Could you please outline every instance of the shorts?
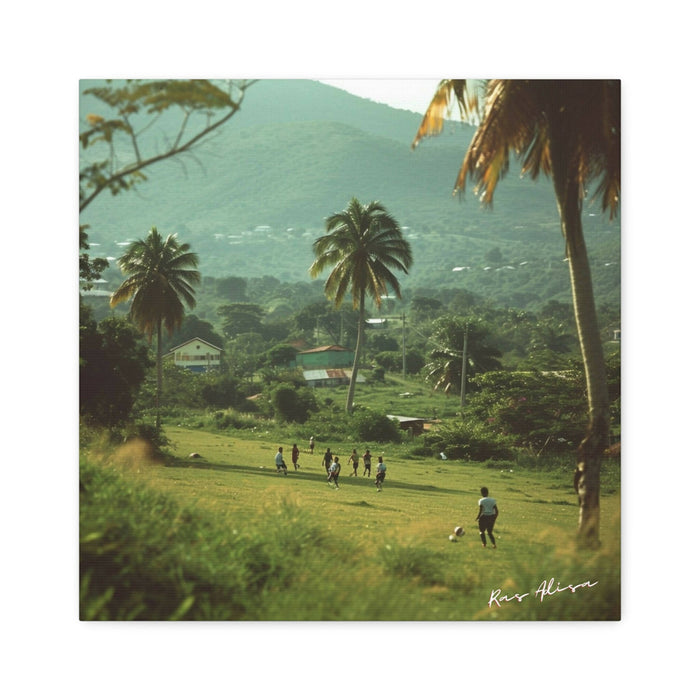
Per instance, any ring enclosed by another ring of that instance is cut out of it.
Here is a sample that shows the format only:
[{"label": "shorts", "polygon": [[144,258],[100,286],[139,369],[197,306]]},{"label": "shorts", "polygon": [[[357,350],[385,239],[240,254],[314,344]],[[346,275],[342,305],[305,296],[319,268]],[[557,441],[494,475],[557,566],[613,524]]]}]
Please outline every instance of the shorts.
[{"label": "shorts", "polygon": [[492,532],[495,522],[497,516],[494,514],[490,515],[483,515],[479,518],[478,522],[479,532]]}]

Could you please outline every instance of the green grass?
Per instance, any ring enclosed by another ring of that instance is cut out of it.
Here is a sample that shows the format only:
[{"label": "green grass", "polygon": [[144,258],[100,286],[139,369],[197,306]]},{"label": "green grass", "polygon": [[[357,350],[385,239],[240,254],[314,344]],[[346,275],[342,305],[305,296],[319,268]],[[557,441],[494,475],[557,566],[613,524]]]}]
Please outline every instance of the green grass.
[{"label": "green grass", "polygon": [[[328,487],[321,464],[322,444],[313,456],[301,453],[302,471],[284,476],[275,472],[273,460],[277,442],[172,427],[167,430],[171,454],[165,464],[153,463],[136,444],[113,453],[86,449],[81,456],[81,619],[396,620],[618,619],[620,614],[619,515],[619,474],[609,474],[601,501],[601,550],[583,553],[573,547],[578,511],[569,468],[545,471],[487,469],[476,464],[400,458],[400,447],[385,449],[388,472],[384,490],[378,494],[370,478],[349,476],[348,456],[355,445],[327,445],[341,456],[340,490]],[[474,522],[480,486],[487,485],[500,504],[496,550],[482,548]],[[597,585],[538,598],[534,593],[543,580],[554,579],[552,590],[589,581]],[[529,593],[522,601],[487,605],[496,589],[507,595]],[[454,544],[447,538],[457,524],[468,532]],[[287,456],[292,444],[283,444]],[[202,458],[187,458],[196,451]]]},{"label": "green grass", "polygon": [[[400,374],[387,373],[384,382],[370,381],[356,385],[354,400],[355,404],[390,414],[430,419],[435,415],[440,419],[453,418],[460,412],[460,396],[448,396],[441,392],[433,391],[429,384],[417,377],[408,376],[404,380]],[[314,390],[319,405],[323,405],[324,399],[329,398],[344,410],[347,393],[347,386],[339,387],[321,387]],[[365,370],[365,374],[371,374]]]}]

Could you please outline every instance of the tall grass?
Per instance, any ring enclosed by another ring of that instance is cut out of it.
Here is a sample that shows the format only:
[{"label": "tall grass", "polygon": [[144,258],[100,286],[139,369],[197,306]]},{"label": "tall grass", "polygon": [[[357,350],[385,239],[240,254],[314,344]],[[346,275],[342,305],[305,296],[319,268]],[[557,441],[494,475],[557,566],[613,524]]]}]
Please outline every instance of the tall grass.
[{"label": "tall grass", "polygon": [[[80,615],[83,620],[400,620],[613,619],[619,616],[619,525],[610,520],[617,501],[604,501],[607,550],[581,554],[569,545],[576,518],[575,502],[562,493],[557,473],[539,476],[517,469],[514,473],[426,460],[401,461],[392,455],[385,490],[378,494],[369,479],[341,477],[341,491],[327,489],[320,466],[307,461],[303,471],[285,478],[269,468],[276,444],[178,429],[169,432],[174,453],[164,465],[135,444],[114,453],[103,447],[84,451],[80,466]],[[483,481],[492,486],[505,513],[497,529],[499,550],[482,549],[472,522],[475,496]],[[534,590],[541,580],[553,577],[563,586],[596,580],[594,587],[537,598]],[[494,586],[506,592],[530,593],[520,604],[487,605]],[[461,520],[469,534],[453,544],[446,537]],[[195,446],[205,454],[201,461],[186,459]]]}]

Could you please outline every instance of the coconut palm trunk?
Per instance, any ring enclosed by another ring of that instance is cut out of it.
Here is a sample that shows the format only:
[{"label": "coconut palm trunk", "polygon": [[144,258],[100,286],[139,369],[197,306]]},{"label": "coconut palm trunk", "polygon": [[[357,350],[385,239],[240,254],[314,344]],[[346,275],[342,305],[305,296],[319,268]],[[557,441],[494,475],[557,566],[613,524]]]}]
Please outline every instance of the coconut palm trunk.
[{"label": "coconut palm trunk", "polygon": [[346,412],[351,414],[353,410],[355,389],[359,368],[364,340],[364,332],[365,298],[363,295],[359,302],[359,314],[357,338],[355,353],[348,392],[346,402]]},{"label": "coconut palm trunk", "polygon": [[577,463],[574,475],[574,487],[577,492],[579,501],[579,515],[577,535],[579,542],[586,547],[597,547],[599,543],[600,489],[600,472],[603,453],[609,437],[609,404],[605,360],[599,330],[594,300],[592,279],[582,227],[580,185],[561,164],[563,159],[557,159],[557,139],[552,137],[553,172],[552,176],[566,247],[571,283],[574,310],[584,367],[587,389],[589,420],[586,433],[577,450]]}]

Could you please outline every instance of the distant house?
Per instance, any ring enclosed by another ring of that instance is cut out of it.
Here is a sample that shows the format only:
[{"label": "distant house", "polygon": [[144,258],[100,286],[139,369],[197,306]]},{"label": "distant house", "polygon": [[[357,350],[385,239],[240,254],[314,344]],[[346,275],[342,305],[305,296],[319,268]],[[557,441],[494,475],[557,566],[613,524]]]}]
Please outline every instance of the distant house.
[{"label": "distant house", "polygon": [[[351,370],[341,369],[314,369],[310,370],[304,370],[303,374],[306,384],[311,387],[318,387],[348,385],[350,381]],[[366,381],[364,377],[358,373],[356,381],[363,384]]]},{"label": "distant house", "polygon": [[188,369],[193,372],[203,372],[219,369],[222,349],[198,337],[196,337],[171,349],[164,357],[174,360],[174,365]]},{"label": "distant house", "polygon": [[325,369],[351,367],[354,359],[354,352],[344,347],[336,345],[328,345],[315,348],[297,353],[296,358],[297,367],[313,369]]}]

